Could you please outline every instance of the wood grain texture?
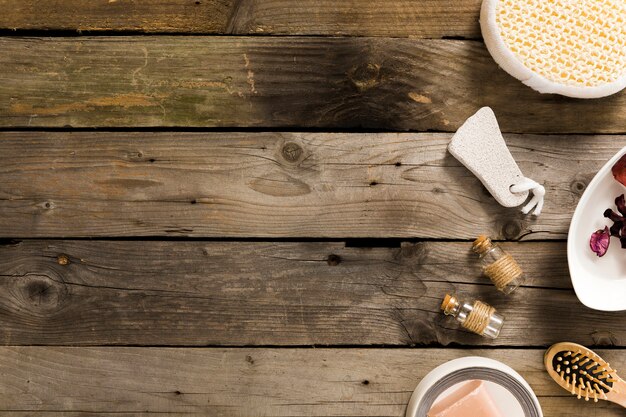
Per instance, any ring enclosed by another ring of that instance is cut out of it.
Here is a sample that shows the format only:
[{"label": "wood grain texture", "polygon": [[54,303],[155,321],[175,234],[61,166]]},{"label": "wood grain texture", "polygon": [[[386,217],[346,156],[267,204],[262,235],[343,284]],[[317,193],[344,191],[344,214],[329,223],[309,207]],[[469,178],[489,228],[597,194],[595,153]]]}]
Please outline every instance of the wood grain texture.
[{"label": "wood grain texture", "polygon": [[[443,362],[463,356],[478,355],[502,361],[513,367],[526,379],[538,396],[546,417],[569,417],[583,412],[594,417],[623,417],[623,409],[610,403],[587,404],[570,395],[550,379],[542,365],[542,350],[364,349],[341,350],[335,349],[199,349],[0,347],[0,410],[16,415],[52,415],[63,412],[141,415],[156,413],[172,413],[188,415],[257,416],[403,416],[413,389],[429,371]],[[609,359],[613,365],[623,369],[626,364],[623,350],[599,350],[599,354]]]},{"label": "wood grain texture", "polygon": [[0,38],[0,65],[4,70],[0,82],[0,127],[249,127],[278,128],[311,127],[319,129],[342,128],[368,128],[385,130],[454,131],[482,106],[492,106],[505,132],[587,133],[618,133],[626,131],[626,93],[619,93],[602,100],[577,100],[537,93],[499,69],[481,42],[467,41],[372,38],[242,37],[161,37],[8,38]]},{"label": "wood grain texture", "polygon": [[501,208],[475,177],[446,151],[450,134],[366,134],[286,133],[246,133],[4,132],[0,134],[0,237],[172,236],[225,237],[380,237],[472,239],[484,232],[497,239],[565,239],[575,206],[585,187],[605,161],[626,145],[625,136],[507,136],[508,145],[524,173],[547,186],[545,210],[540,217],[524,216],[517,208]]},{"label": "wood grain texture", "polygon": [[235,0],[150,0],[146,1],[124,0],[51,0],[44,2],[33,0],[0,0],[0,29],[21,30],[61,30],[84,31],[134,31],[150,33],[166,33],[170,32],[189,33],[225,33],[230,19],[234,11]]},{"label": "wood grain texture", "polygon": [[35,0],[0,0],[0,29],[106,31],[133,31],[149,33],[165,33],[169,32],[203,34],[254,34],[380,36],[438,38],[446,36],[472,38],[480,37],[479,20],[480,0],[420,0],[407,2],[403,0],[387,0],[383,2],[370,0],[345,0],[340,2],[328,0],[301,0],[296,2],[289,0],[154,0],[147,1],[121,0],[92,0],[88,2],[77,0],[49,1],[42,3]]},{"label": "wood grain texture", "polygon": [[[282,243],[118,241],[36,241],[0,246],[0,343],[6,345],[182,345],[186,346],[297,345],[407,345],[460,343],[464,345],[545,346],[566,339],[589,345],[626,346],[625,313],[605,313],[587,309],[578,302],[569,282],[564,243],[520,243],[504,245],[525,269],[529,280],[509,298],[497,292],[489,281],[482,277],[478,261],[470,249],[470,243],[406,243],[397,248],[350,248],[341,243]],[[466,332],[438,310],[445,292],[455,292],[488,301],[507,317],[500,337],[493,341]]]},{"label": "wood grain texture", "polygon": [[428,38],[452,37],[481,38],[479,23],[480,0],[421,0],[413,1],[391,0],[382,1],[362,0],[335,1],[331,0],[304,0],[296,2],[288,0],[242,0],[230,26],[233,33],[242,34],[327,35],[336,36],[378,36]]}]

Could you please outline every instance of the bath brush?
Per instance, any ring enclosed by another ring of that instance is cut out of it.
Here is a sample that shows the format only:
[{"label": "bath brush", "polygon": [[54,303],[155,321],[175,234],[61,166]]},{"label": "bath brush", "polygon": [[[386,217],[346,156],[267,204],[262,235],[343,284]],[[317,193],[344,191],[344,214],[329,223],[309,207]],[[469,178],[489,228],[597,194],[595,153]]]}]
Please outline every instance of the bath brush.
[{"label": "bath brush", "polygon": [[481,30],[488,50],[502,69],[532,88],[542,93],[554,93],[576,98],[596,98],[610,95],[626,88],[626,1],[620,0],[483,0],[480,19]]},{"label": "bath brush", "polygon": [[619,377],[614,369],[597,354],[583,346],[568,342],[562,342],[554,345],[547,350],[544,357],[544,363],[549,374],[560,386],[580,398],[584,398],[587,402],[591,398],[596,402],[600,399],[611,401],[626,408],[626,382]]}]

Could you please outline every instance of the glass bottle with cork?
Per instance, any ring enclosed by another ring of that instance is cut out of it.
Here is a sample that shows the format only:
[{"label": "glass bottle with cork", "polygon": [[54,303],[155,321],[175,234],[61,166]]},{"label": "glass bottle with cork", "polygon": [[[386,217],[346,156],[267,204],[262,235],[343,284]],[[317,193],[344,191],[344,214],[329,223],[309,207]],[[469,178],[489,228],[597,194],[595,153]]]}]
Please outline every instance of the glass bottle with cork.
[{"label": "glass bottle with cork", "polygon": [[483,266],[483,272],[494,284],[498,290],[506,294],[509,294],[518,288],[524,281],[524,275],[523,271],[519,265],[511,255],[492,242],[490,238],[484,235],[480,235],[474,242],[472,248],[474,252],[478,254]]},{"label": "glass bottle with cork", "polygon": [[478,300],[461,300],[455,295],[446,294],[446,295],[441,305],[441,309],[445,315],[454,316],[461,324],[465,328],[473,332],[482,336],[494,339],[498,337],[504,321],[504,317],[497,312],[495,308]]}]

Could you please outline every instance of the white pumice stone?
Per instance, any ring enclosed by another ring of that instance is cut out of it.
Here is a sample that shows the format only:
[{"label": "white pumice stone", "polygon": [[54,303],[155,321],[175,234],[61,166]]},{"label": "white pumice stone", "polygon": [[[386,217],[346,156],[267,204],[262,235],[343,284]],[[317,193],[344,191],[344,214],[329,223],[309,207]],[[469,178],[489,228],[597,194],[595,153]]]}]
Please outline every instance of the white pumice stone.
[{"label": "white pumice stone", "polygon": [[449,152],[476,176],[499,203],[506,207],[517,207],[524,203],[529,195],[529,191],[518,193],[512,193],[509,188],[523,180],[524,176],[506,145],[494,113],[490,107],[483,107],[463,124],[454,135],[448,146]]}]

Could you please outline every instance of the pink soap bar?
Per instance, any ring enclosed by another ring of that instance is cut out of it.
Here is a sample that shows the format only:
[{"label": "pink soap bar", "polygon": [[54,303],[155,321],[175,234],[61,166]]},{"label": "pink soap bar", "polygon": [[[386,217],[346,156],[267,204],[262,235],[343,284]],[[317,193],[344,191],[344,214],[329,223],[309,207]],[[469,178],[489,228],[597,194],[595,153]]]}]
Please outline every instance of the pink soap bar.
[{"label": "pink soap bar", "polygon": [[428,417],[503,417],[493,401],[482,380],[475,380],[464,383],[456,390],[444,398],[436,402],[428,413]]}]

